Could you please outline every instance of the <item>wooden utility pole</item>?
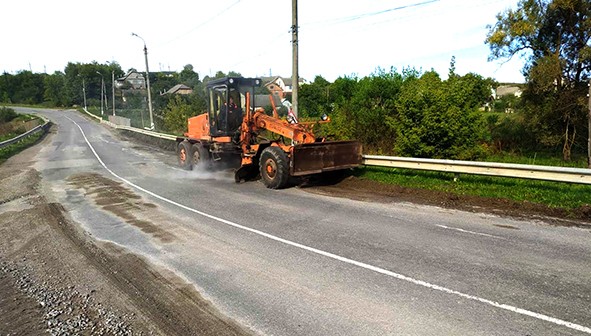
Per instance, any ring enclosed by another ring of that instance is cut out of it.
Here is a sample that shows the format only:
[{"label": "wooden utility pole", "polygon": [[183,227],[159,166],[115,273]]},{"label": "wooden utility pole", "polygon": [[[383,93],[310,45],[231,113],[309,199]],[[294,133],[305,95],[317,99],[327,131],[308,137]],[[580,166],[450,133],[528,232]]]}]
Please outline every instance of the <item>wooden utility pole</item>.
[{"label": "wooden utility pole", "polygon": [[293,114],[298,118],[298,96],[299,86],[298,63],[298,30],[297,7],[297,0],[292,0],[292,25],[291,29],[292,35],[292,53],[293,51],[292,60],[292,106]]}]

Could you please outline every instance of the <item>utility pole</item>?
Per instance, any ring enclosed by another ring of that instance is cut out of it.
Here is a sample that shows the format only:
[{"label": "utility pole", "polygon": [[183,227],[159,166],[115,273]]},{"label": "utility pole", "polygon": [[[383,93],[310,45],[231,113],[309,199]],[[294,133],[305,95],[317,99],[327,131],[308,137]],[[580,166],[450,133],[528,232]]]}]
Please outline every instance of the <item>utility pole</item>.
[{"label": "utility pole", "polygon": [[132,32],[132,36],[135,36],[141,39],[144,43],[144,50],[146,69],[146,80],[147,88],[148,102],[148,106],[150,118],[150,130],[154,130],[155,129],[153,119],[152,102],[151,97],[151,93],[149,77],[148,56],[148,54],[146,44],[144,39],[140,36]]},{"label": "utility pole", "polygon": [[292,107],[293,113],[297,119],[298,116],[298,97],[299,85],[298,62],[298,29],[297,6],[297,0],[292,0],[292,25],[291,29],[292,35],[292,75]]},{"label": "utility pole", "polygon": [[114,69],[112,72],[112,102],[113,116],[115,116],[115,78]]},{"label": "utility pole", "polygon": [[104,99],[105,95],[104,90],[104,78],[102,74],[98,71],[95,72],[101,76],[101,116],[105,115],[104,114]]},{"label": "utility pole", "polygon": [[85,80],[83,77],[83,94],[84,106],[84,110],[87,111],[87,106],[86,95],[85,84]]},{"label": "utility pole", "polygon": [[106,83],[103,79],[103,88],[105,104],[105,110],[108,110],[108,95],[106,89]]}]

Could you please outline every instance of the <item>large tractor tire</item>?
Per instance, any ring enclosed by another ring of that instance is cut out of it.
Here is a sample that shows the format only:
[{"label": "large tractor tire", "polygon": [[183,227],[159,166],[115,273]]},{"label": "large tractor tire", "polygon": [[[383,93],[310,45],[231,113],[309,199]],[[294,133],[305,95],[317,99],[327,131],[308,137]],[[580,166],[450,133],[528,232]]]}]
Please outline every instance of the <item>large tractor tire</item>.
[{"label": "large tractor tire", "polygon": [[179,166],[184,169],[187,170],[191,170],[192,168],[192,159],[193,155],[192,146],[188,141],[184,140],[178,144],[178,148],[177,153]]},{"label": "large tractor tire", "polygon": [[261,178],[266,187],[273,189],[280,189],[285,187],[289,179],[289,162],[286,153],[281,148],[272,146],[265,149],[263,151],[260,158],[259,165]]},{"label": "large tractor tire", "polygon": [[209,153],[205,147],[201,143],[197,143],[192,146],[192,154],[191,158],[192,158],[191,162],[193,169],[195,169],[203,171],[211,169],[212,162],[210,158]]}]

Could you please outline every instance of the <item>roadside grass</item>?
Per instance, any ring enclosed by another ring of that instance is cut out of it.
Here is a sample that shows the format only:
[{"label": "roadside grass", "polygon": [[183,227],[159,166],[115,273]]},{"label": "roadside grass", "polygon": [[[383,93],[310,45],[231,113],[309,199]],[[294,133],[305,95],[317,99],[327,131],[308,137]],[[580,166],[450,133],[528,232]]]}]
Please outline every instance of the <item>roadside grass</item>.
[{"label": "roadside grass", "polygon": [[8,132],[10,133],[0,134],[0,142],[1,142],[12,139],[23,133],[15,132]]},{"label": "roadside grass", "polygon": [[31,135],[20,141],[16,143],[0,149],[0,164],[4,163],[7,159],[14,155],[35,144],[43,135],[42,131],[32,135]]},{"label": "roadside grass", "polygon": [[23,122],[24,123],[36,119],[41,120],[40,118],[34,115],[24,114],[19,114],[16,118],[12,119],[9,124],[12,125],[17,125],[15,126],[11,126],[7,128],[6,127],[0,128],[4,130],[0,132],[0,142],[8,140],[16,137],[24,133],[25,133],[25,129],[21,127],[17,127],[19,122]]},{"label": "roadside grass", "polygon": [[490,162],[496,162],[509,163],[533,165],[537,165],[561,167],[586,168],[588,167],[586,154],[572,153],[571,161],[565,162],[560,156],[555,153],[550,153],[546,152],[522,154],[502,152],[502,153],[487,156],[483,161]]},{"label": "roadside grass", "polygon": [[494,177],[462,174],[456,182],[453,173],[423,171],[404,169],[365,166],[356,170],[354,174],[358,177],[383,183],[412,188],[441,191],[459,195],[468,195],[489,198],[498,198],[542,204],[555,208],[574,209],[586,205],[591,205],[591,186],[586,185],[512,178]]}]

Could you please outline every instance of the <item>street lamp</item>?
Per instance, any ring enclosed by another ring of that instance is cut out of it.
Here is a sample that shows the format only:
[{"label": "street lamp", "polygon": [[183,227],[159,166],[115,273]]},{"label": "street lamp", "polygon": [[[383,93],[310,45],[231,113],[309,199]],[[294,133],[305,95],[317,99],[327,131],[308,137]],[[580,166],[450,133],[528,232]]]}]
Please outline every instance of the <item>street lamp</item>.
[{"label": "street lamp", "polygon": [[153,113],[152,108],[151,93],[149,77],[148,56],[147,57],[148,54],[146,44],[144,39],[140,36],[132,32],[132,36],[135,36],[139,38],[143,41],[144,45],[144,51],[146,67],[146,79],[148,98],[148,106],[150,117],[150,130],[154,130]]},{"label": "street lamp", "polygon": [[102,74],[98,71],[95,72],[101,76],[101,116],[105,115],[104,114],[104,78]]}]

